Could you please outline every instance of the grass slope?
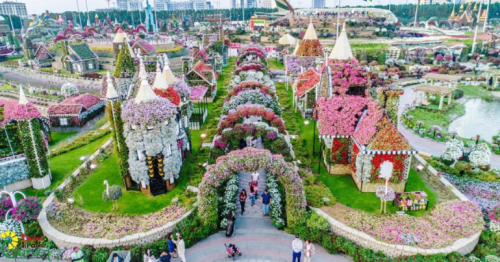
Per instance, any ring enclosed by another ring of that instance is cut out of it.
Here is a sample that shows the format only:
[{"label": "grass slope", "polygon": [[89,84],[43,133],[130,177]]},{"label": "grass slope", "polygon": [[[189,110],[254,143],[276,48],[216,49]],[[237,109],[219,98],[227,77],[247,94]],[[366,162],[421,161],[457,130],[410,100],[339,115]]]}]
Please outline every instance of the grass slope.
[{"label": "grass slope", "polygon": [[50,148],[54,147],[56,145],[61,142],[66,140],[71,137],[79,133],[77,132],[71,132],[57,133],[55,132],[51,134],[51,136],[52,140],[50,144]]}]

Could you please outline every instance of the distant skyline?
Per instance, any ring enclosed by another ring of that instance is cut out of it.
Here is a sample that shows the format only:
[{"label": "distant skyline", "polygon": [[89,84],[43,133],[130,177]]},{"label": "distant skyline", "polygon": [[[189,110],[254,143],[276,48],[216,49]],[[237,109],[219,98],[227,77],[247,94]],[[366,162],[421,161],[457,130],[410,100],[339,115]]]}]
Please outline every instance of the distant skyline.
[{"label": "distant skyline", "polygon": [[[76,11],[77,9],[76,0],[10,0],[10,1],[26,3],[28,12],[28,14],[39,14],[47,10],[58,13],[65,11]],[[341,5],[344,6],[347,2],[351,5],[365,5],[367,6],[372,5],[387,4],[391,1],[391,4],[396,4],[413,3],[413,0],[373,0],[373,2],[365,2],[361,0],[340,0]],[[93,11],[100,8],[106,8],[108,3],[104,0],[87,0],[89,10]],[[309,8],[312,4],[312,0],[290,0],[291,5],[295,8]],[[220,2],[222,8],[230,8],[230,0],[209,0],[214,8],[218,8]],[[337,5],[338,1],[336,0],[326,0],[325,3],[327,7],[332,7]],[[79,0],[80,11],[86,11],[85,0]],[[153,6],[154,0],[150,0],[150,4]],[[116,2],[116,0],[111,0],[111,2]],[[147,0],[143,0],[144,4]]]}]

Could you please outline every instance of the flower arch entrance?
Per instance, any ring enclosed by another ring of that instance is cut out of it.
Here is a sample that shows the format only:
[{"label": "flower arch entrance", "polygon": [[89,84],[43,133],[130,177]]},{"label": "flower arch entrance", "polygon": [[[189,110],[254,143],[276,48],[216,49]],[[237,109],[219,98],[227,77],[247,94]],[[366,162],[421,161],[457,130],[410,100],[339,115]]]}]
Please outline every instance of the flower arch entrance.
[{"label": "flower arch entrance", "polygon": [[292,164],[286,162],[284,158],[280,155],[272,155],[269,150],[249,148],[241,150],[233,151],[228,154],[217,159],[216,164],[209,166],[199,187],[199,196],[198,194],[199,210],[198,215],[205,224],[214,228],[217,226],[219,216],[218,207],[218,200],[217,189],[221,186],[236,172],[262,169],[269,173],[273,173],[285,189],[286,212],[287,222],[288,226],[294,226],[305,212],[306,203],[305,194],[302,185],[302,181]]}]

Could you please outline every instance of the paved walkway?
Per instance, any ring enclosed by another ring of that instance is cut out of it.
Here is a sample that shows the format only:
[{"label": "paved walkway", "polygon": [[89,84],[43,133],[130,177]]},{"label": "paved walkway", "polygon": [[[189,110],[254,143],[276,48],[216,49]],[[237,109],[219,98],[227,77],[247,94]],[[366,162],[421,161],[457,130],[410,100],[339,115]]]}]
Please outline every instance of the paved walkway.
[{"label": "paved walkway", "polygon": [[[240,248],[242,255],[236,261],[245,262],[282,262],[291,261],[292,255],[291,244],[295,236],[276,229],[272,226],[270,217],[262,217],[263,212],[262,207],[261,197],[259,197],[254,206],[250,206],[250,200],[247,201],[244,214],[240,215],[241,210],[238,203],[235,231],[231,238],[225,237],[225,231],[221,231],[198,243],[186,251],[186,259],[190,262],[210,262],[229,261],[226,255],[224,244],[233,243]],[[315,243],[316,254],[312,261],[347,262],[353,261],[349,257],[341,255],[330,255],[319,245]],[[250,173],[241,172],[239,175],[239,184],[240,190],[244,188],[248,190],[248,184],[250,181]],[[265,187],[265,172],[260,171],[259,186],[259,194],[262,194]],[[181,261],[177,259],[172,262]]]}]

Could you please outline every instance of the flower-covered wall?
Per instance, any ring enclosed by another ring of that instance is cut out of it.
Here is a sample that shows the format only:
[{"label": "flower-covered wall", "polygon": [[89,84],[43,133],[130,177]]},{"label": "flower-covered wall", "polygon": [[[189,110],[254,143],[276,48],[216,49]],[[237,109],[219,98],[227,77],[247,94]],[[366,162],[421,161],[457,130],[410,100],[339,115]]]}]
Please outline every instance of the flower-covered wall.
[{"label": "flower-covered wall", "polygon": [[49,165],[47,157],[47,146],[42,133],[40,120],[36,118],[37,119],[32,119],[18,122],[20,133],[21,140],[26,156],[29,171],[32,178],[40,178],[44,177],[49,174]]},{"label": "flower-covered wall", "polygon": [[3,188],[8,185],[25,179],[28,179],[30,175],[26,161],[26,159],[23,158],[9,161],[5,163],[0,163],[0,188]]},{"label": "flower-covered wall", "polygon": [[173,117],[167,121],[156,125],[150,129],[146,126],[132,125],[125,122],[124,129],[124,134],[129,151],[128,161],[131,178],[137,183],[143,183],[149,185],[150,178],[148,174],[148,168],[146,160],[147,156],[152,156],[156,157],[159,153],[164,156],[163,162],[164,164],[164,175],[163,179],[167,180],[173,177],[177,180],[182,163],[181,153],[178,147],[178,143],[176,138],[178,133],[178,126]]},{"label": "flower-covered wall", "polygon": [[106,106],[107,116],[112,128],[112,134],[114,151],[118,157],[118,163],[120,167],[120,172],[123,178],[124,177],[128,176],[129,170],[128,158],[129,152],[125,139],[124,132],[124,122],[121,117],[122,105],[121,101],[117,100],[118,101],[108,101]]}]

